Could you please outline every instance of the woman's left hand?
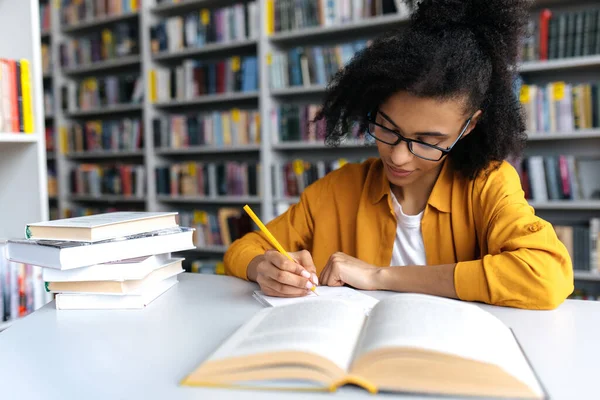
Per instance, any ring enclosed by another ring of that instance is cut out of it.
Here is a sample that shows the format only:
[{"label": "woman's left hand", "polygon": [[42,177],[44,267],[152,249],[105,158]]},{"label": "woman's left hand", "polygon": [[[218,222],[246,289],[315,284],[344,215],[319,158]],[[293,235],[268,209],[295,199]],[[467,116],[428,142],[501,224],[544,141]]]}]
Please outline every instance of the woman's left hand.
[{"label": "woman's left hand", "polygon": [[337,252],[330,257],[320,276],[320,284],[328,286],[342,286],[346,284],[358,289],[365,290],[377,290],[375,283],[375,278],[379,268],[341,252]]}]

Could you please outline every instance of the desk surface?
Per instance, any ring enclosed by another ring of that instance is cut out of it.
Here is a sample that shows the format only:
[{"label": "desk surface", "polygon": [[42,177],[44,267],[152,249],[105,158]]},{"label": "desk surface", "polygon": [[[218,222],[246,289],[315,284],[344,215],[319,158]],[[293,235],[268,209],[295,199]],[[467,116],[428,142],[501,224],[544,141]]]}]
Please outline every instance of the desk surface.
[{"label": "desk surface", "polygon": [[[257,286],[235,278],[183,273],[178,284],[143,310],[79,311],[56,311],[52,302],[0,334],[0,399],[126,399],[259,399],[324,399],[323,394],[239,391],[180,387],[178,382],[214,351],[220,343],[262,307],[250,296]],[[513,329],[552,399],[597,398],[600,388],[600,302],[567,301],[559,309],[551,311],[529,311],[480,305],[485,309],[492,312]],[[331,396],[347,398],[373,398],[364,391],[354,388],[343,388]],[[387,296],[386,292],[375,292],[376,297]]]}]

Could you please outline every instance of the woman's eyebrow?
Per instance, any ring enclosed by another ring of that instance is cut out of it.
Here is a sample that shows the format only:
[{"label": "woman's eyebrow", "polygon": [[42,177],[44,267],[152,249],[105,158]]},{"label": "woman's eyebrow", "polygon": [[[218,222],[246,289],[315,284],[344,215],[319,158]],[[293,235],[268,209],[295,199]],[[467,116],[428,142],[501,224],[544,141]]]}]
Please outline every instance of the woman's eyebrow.
[{"label": "woman's eyebrow", "polygon": [[[442,137],[444,138],[450,135],[444,133],[435,131],[436,132],[418,132],[414,133],[414,136],[419,136],[438,137]],[[403,132],[403,130],[395,124],[395,122],[386,114],[383,111],[379,110],[379,113],[390,123],[396,128],[401,131]]]},{"label": "woman's eyebrow", "polygon": [[418,136],[438,137],[446,137],[450,135],[440,132],[418,132],[413,135]]}]

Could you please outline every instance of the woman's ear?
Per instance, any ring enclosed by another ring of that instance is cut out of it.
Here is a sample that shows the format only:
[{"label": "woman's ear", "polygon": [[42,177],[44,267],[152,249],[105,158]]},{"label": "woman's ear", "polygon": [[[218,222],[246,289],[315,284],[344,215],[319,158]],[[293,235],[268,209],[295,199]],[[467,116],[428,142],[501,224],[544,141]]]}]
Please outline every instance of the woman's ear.
[{"label": "woman's ear", "polygon": [[482,114],[483,113],[481,109],[479,109],[472,115],[471,120],[469,124],[469,126],[463,135],[463,138],[469,135],[471,132],[476,126]]}]

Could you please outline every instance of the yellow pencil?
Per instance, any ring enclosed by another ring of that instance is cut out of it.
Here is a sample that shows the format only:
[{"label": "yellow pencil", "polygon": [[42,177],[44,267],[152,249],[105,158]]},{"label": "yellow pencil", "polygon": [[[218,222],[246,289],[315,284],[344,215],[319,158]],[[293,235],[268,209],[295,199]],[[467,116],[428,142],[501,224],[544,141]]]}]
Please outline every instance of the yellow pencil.
[{"label": "yellow pencil", "polygon": [[[258,217],[247,204],[243,208],[246,212],[257,225],[261,231],[265,234],[271,243],[277,250],[291,261],[296,262],[287,252],[276,239]],[[316,287],[314,284],[311,289],[317,296]]]}]

